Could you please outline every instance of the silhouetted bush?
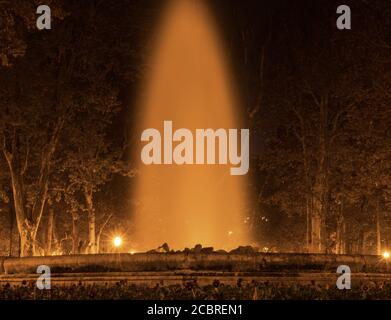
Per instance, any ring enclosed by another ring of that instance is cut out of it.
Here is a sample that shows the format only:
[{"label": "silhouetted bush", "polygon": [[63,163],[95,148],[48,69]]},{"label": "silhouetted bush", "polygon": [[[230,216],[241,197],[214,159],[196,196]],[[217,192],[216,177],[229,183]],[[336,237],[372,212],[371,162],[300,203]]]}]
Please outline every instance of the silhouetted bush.
[{"label": "silhouetted bush", "polygon": [[118,282],[114,284],[85,284],[81,283],[68,286],[52,286],[52,290],[40,290],[36,287],[34,282],[25,282],[20,286],[0,285],[0,300],[18,300],[22,299],[29,300],[113,300],[123,299],[138,300],[221,300],[284,300],[288,299],[307,300],[350,299],[389,299],[391,295],[391,284],[379,283],[368,283],[362,284],[350,290],[342,290],[322,284],[313,283],[306,285],[301,284],[273,283],[266,282],[245,284],[241,282],[236,285],[225,285],[216,280],[210,285],[200,286],[195,282],[188,282],[181,285],[174,285],[150,287],[130,284],[125,281]]}]

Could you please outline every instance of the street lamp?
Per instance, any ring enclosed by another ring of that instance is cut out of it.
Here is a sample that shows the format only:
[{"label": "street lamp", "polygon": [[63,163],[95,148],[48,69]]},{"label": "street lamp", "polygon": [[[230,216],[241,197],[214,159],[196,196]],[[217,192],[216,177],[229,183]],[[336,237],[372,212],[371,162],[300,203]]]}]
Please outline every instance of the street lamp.
[{"label": "street lamp", "polygon": [[121,246],[123,242],[122,238],[120,236],[116,236],[115,238],[114,236],[113,243],[114,247],[118,248],[121,247]]}]

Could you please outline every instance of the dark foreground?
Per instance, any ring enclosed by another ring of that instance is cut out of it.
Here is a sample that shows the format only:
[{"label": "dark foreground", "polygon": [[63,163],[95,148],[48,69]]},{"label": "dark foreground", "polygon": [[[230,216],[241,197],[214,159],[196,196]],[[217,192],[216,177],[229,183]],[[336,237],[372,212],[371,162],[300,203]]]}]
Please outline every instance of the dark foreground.
[{"label": "dark foreground", "polygon": [[239,281],[236,285],[224,285],[217,281],[211,285],[200,286],[195,283],[189,283],[185,285],[158,286],[154,287],[139,286],[122,281],[114,284],[107,284],[101,285],[80,283],[69,286],[54,286],[49,290],[40,290],[36,287],[35,282],[28,282],[15,286],[4,284],[0,286],[0,300],[292,300],[353,300],[370,299],[374,300],[381,299],[391,299],[391,284],[370,282],[360,284],[351,290],[342,290],[326,285],[312,283],[307,285],[299,284],[271,283],[254,283],[242,285]]},{"label": "dark foreground", "polygon": [[[61,256],[57,257],[7,258],[0,259],[0,300],[189,300],[326,300],[391,299],[391,268],[388,261],[376,256],[323,255],[305,254],[266,254],[253,252],[225,253],[184,253],[155,253]],[[352,290],[340,290],[336,288],[336,281],[342,275],[336,270],[343,265],[351,269]],[[36,269],[43,265],[50,268],[51,290],[41,290],[37,288],[37,281],[41,274]]]}]

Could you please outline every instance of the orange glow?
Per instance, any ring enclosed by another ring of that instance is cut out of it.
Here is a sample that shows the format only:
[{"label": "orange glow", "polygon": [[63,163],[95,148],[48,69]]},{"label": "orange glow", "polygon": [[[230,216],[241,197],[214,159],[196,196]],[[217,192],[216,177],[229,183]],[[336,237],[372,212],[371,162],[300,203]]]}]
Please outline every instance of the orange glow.
[{"label": "orange glow", "polygon": [[121,237],[117,236],[113,239],[113,245],[118,248],[119,247],[121,246],[123,242]]},{"label": "orange glow", "polygon": [[[186,0],[173,0],[170,4],[157,34],[156,45],[147,76],[146,86],[140,104],[141,117],[137,131],[138,135],[147,128],[155,128],[163,133],[163,121],[168,120],[173,121],[175,129],[186,128],[194,132],[197,128],[228,129],[238,129],[245,128],[242,123],[230,77],[223,48],[215,31],[215,26],[209,13],[202,1]],[[230,165],[184,165],[158,165],[146,166],[139,161],[139,173],[134,195],[138,204],[135,214],[135,233],[133,237],[138,250],[155,248],[166,242],[172,247],[180,249],[198,244],[227,249],[251,243],[249,237],[245,230],[244,213],[247,208],[246,176],[230,176],[229,171]],[[135,155],[139,159],[142,146],[140,142]]]}]

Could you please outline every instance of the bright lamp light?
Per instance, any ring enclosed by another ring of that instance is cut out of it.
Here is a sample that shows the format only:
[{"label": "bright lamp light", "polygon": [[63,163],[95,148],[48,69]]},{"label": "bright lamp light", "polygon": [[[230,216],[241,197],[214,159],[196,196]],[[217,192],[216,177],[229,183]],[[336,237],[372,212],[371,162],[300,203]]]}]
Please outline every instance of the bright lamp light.
[{"label": "bright lamp light", "polygon": [[118,247],[117,248],[121,246],[123,241],[122,242],[122,238],[118,236],[116,236],[115,238],[114,236],[113,243],[114,247]]}]

